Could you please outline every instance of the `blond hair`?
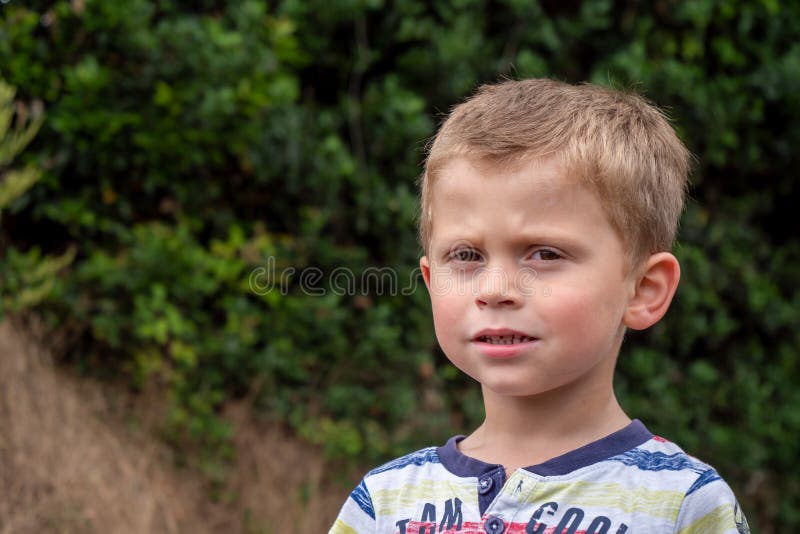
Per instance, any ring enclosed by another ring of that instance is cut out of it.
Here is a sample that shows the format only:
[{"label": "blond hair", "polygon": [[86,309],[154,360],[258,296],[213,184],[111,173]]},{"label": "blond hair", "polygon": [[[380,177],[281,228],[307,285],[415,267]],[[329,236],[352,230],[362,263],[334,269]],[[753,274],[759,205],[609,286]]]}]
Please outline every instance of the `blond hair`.
[{"label": "blond hair", "polygon": [[660,110],[639,95],[590,84],[573,85],[548,79],[528,79],[481,86],[473,96],[453,109],[430,144],[421,181],[419,232],[421,245],[427,252],[434,222],[431,205],[433,185],[438,170],[454,157],[466,157],[489,161],[498,165],[514,165],[528,159],[557,158],[567,173],[592,189],[598,194],[612,226],[620,236],[633,263],[654,252],[671,250],[683,205],[691,156]]}]

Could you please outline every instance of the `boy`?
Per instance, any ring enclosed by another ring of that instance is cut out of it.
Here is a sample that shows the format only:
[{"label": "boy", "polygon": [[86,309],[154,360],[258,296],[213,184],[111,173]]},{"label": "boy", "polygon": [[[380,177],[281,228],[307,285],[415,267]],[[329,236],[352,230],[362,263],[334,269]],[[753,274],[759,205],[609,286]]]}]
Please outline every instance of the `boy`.
[{"label": "boy", "polygon": [[670,252],[682,207],[690,156],[660,112],[638,96],[587,84],[578,86],[542,79],[506,82],[485,87],[452,111],[432,142],[421,181],[420,239],[425,252],[419,263],[431,299],[437,340],[452,363],[481,384],[486,420],[469,437],[454,436],[443,447],[422,449],[369,472],[345,503],[331,533],[447,533],[529,534],[744,533],[750,530],[729,487],[711,467],[685,454],[678,446],[651,434],[640,421],[631,421],[618,404],[612,386],[614,368],[626,328],[643,329],[655,324],[666,312],[679,282],[679,263]]}]

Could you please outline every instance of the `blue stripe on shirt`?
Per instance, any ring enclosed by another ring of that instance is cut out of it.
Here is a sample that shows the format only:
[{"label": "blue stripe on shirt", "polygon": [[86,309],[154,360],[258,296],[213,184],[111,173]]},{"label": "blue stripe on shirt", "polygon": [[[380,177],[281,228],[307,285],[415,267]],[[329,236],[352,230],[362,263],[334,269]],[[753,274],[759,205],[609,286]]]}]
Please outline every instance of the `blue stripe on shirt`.
[{"label": "blue stripe on shirt", "polygon": [[420,466],[430,463],[441,463],[435,448],[427,448],[394,460],[372,470],[368,475],[369,476],[392,470],[401,469],[411,465]]},{"label": "blue stripe on shirt", "polygon": [[362,511],[374,520],[375,518],[375,514],[370,494],[363,480],[353,491],[349,497],[360,507]]},{"label": "blue stripe on shirt", "polygon": [[703,472],[687,491],[686,494],[687,496],[698,490],[704,486],[710,483],[721,479],[718,473],[713,469],[708,469]]},{"label": "blue stripe on shirt", "polygon": [[642,470],[649,471],[662,471],[666,470],[671,471],[690,470],[699,474],[707,469],[704,465],[691,459],[683,453],[667,454],[660,452],[652,452],[642,449],[636,448],[608,460],[620,462],[628,466],[634,466]]}]

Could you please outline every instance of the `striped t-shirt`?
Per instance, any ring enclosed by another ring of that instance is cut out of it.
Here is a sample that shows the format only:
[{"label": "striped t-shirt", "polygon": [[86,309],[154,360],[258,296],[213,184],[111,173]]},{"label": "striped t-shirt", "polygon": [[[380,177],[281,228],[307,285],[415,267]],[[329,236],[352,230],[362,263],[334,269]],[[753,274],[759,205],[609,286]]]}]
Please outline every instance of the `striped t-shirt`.
[{"label": "striped t-shirt", "polygon": [[625,428],[602,439],[538,465],[518,469],[507,478],[503,466],[486,463],[462,454],[456,445],[462,436],[451,438],[443,447],[423,449],[390,462],[369,472],[346,501],[329,534],[431,534],[448,533],[471,534],[597,534],[720,533],[733,534],[749,532],[747,523],[730,488],[713,468],[688,455],[676,445],[650,433],[640,421],[634,421]]}]

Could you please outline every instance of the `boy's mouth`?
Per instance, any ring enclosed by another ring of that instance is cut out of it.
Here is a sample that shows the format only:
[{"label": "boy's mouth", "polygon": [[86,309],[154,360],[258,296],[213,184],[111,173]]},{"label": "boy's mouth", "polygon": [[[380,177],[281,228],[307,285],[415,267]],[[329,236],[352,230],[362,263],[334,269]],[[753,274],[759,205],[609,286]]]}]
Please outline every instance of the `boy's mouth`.
[{"label": "boy's mouth", "polygon": [[524,335],[518,335],[482,335],[475,337],[476,341],[490,344],[501,345],[508,345],[534,341],[536,338]]},{"label": "boy's mouth", "polygon": [[535,341],[536,338],[525,333],[518,331],[505,328],[497,328],[493,329],[485,329],[480,331],[472,338],[474,342],[484,343],[494,345],[511,345],[525,343]]}]

